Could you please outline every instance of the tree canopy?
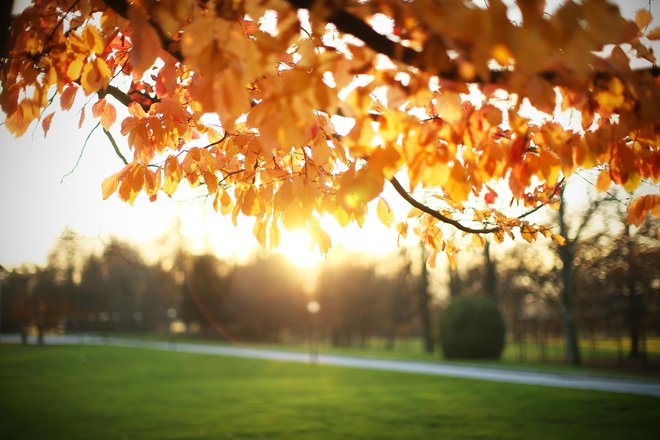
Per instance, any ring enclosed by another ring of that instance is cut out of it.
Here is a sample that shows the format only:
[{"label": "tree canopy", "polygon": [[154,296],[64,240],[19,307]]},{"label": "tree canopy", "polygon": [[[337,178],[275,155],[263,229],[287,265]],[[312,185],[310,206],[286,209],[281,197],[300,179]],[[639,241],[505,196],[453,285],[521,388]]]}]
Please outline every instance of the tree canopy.
[{"label": "tree canopy", "polygon": [[[531,242],[540,235],[563,241],[549,226],[529,223],[528,214],[555,202],[566,177],[579,169],[598,168],[597,188],[605,192],[613,182],[632,192],[643,180],[657,182],[660,176],[660,85],[657,67],[631,68],[633,58],[655,61],[649,42],[660,38],[660,28],[650,29],[651,13],[640,9],[633,21],[624,19],[616,6],[602,0],[568,1],[550,11],[542,0],[520,0],[510,9],[500,0],[492,0],[482,7],[460,0],[379,1],[375,2],[294,0],[234,1],[180,0],[37,0],[13,20],[2,56],[0,107],[6,114],[6,128],[19,137],[38,119],[46,133],[57,115],[56,105],[65,111],[80,110],[80,122],[91,109],[124,165],[102,182],[103,198],[115,194],[131,204],[142,191],[153,200],[161,191],[171,196],[183,179],[194,185],[205,185],[216,210],[237,220],[239,214],[255,217],[254,235],[263,246],[278,246],[281,227],[308,229],[322,253],[332,245],[319,220],[328,214],[344,225],[363,222],[371,200],[383,224],[394,225],[393,211],[381,194],[387,184],[412,206],[409,216],[395,226],[401,236],[407,236],[409,225],[432,250],[430,261],[443,251],[452,259],[458,245],[443,231],[445,223],[469,236],[480,246],[488,233],[498,242],[515,234]],[[660,214],[660,195],[644,195],[629,203],[628,222],[640,225],[647,213]],[[133,154],[125,157],[114,138],[119,131]],[[511,197],[510,210],[494,208],[497,197]],[[412,191],[421,187],[429,197],[416,200]],[[506,182],[506,196],[498,182]]]}]

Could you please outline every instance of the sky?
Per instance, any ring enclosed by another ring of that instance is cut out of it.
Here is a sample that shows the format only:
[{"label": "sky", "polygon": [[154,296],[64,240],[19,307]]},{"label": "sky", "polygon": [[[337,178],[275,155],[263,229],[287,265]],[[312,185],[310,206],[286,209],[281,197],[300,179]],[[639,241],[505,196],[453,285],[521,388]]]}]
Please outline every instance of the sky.
[{"label": "sky", "polygon": [[[194,252],[211,251],[223,257],[242,259],[248,258],[258,245],[251,232],[251,221],[239,217],[239,228],[234,227],[229,218],[216,214],[202,194],[182,185],[171,199],[161,192],[157,201],[152,203],[142,194],[132,206],[118,200],[116,195],[102,201],[101,184],[104,178],[121,169],[122,164],[100,129],[92,131],[96,122],[89,113],[81,129],[77,128],[79,113],[57,111],[47,138],[38,124],[34,124],[23,137],[16,139],[0,126],[0,264],[8,268],[26,264],[45,264],[48,253],[65,228],[73,229],[90,249],[98,250],[114,236],[140,246],[148,258],[157,258],[158,248],[156,243],[168,234],[181,234],[188,249]],[[354,225],[342,230],[333,220],[324,220],[323,224],[332,238],[334,246],[351,251],[383,254],[396,251],[397,234],[394,229],[386,229],[375,217],[373,209],[363,230]],[[318,252],[308,250],[309,244],[304,234],[284,235],[282,252],[301,266],[312,265],[322,259]],[[640,7],[648,7],[648,1],[618,1],[625,16],[631,17]],[[404,216],[408,208],[388,187],[385,196]],[[658,1],[651,3],[652,12],[660,18]],[[114,127],[115,137],[121,145],[122,138]],[[82,101],[77,101],[73,108],[78,108]]]}]

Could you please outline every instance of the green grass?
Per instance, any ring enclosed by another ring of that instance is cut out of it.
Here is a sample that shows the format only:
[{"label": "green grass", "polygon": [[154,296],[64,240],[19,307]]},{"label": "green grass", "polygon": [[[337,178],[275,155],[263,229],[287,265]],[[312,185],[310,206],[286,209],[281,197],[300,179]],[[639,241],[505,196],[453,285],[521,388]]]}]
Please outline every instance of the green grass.
[{"label": "green grass", "polygon": [[[583,366],[577,367],[563,364],[563,343],[557,339],[546,344],[546,359],[542,362],[539,357],[540,349],[539,345],[533,342],[526,343],[526,358],[520,359],[518,346],[509,340],[506,345],[501,360],[448,361],[442,358],[439,348],[432,354],[424,353],[422,339],[414,338],[398,342],[393,349],[386,349],[383,340],[371,339],[366,347],[339,347],[323,344],[318,347],[318,351],[323,354],[342,355],[369,358],[420,361],[438,363],[447,363],[499,368],[530,370],[558,373],[581,373],[620,377],[653,377],[660,378],[660,338],[649,338],[648,345],[649,363],[619,361],[615,339],[600,340],[593,351],[588,345],[588,341],[582,341]],[[299,352],[308,352],[310,348],[307,343],[246,343],[238,342],[230,343],[216,339],[207,339],[191,336],[179,335],[174,339],[181,342],[198,343],[227,346],[235,346]],[[132,334],[123,337],[151,340],[166,341],[167,337],[160,335]]]},{"label": "green grass", "polygon": [[660,412],[660,399],[631,395],[474,381],[419,375],[191,354],[98,346],[28,347],[2,345],[0,349],[0,436],[3,440],[26,439],[218,439],[231,438],[260,439],[424,439],[428,438],[513,439],[571,438],[634,439],[657,438],[657,416]]}]

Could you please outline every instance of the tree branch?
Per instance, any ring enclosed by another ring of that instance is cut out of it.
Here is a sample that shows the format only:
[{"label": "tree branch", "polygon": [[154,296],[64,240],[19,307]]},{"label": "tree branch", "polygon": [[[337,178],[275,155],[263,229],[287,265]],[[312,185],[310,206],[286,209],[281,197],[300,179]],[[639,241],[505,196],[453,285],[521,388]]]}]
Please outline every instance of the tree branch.
[{"label": "tree branch", "polygon": [[468,227],[455,220],[445,216],[441,213],[421,203],[415,199],[406,191],[395,177],[388,180],[403,199],[416,208],[443,222],[451,225],[462,231],[469,233],[481,234],[492,233],[500,231],[499,227],[480,229],[476,229]]},{"label": "tree branch", "polygon": [[[353,36],[361,40],[368,47],[376,52],[387,56],[393,60],[452,81],[467,81],[475,83],[498,84],[509,76],[511,72],[506,70],[490,70],[487,78],[479,75],[473,78],[463,78],[455,64],[447,70],[437,71],[425,63],[423,53],[402,45],[377,32],[368,24],[360,18],[343,9],[337,9],[326,17],[327,21],[335,25],[339,31]],[[298,9],[311,9],[316,0],[287,0],[289,4]],[[545,71],[537,75],[552,83],[556,82],[560,76],[557,72]],[[640,69],[639,72],[649,71],[653,77],[660,76],[660,67],[654,66],[647,69]],[[597,71],[595,76],[600,75]]]},{"label": "tree branch", "polygon": [[[179,61],[183,61],[183,55],[177,50],[170,49],[170,46],[174,41],[168,37],[158,22],[149,17],[148,23],[153,27],[161,41],[161,44],[165,51],[167,52]],[[129,2],[125,0],[102,0],[106,5],[121,17],[128,19]]]},{"label": "tree branch", "polygon": [[113,137],[109,131],[104,128],[103,131],[104,133],[111,143],[115,152],[125,165],[129,164],[128,163],[127,159],[125,157],[121,152],[118,147]]},{"label": "tree branch", "polygon": [[566,177],[562,177],[557,183],[551,195],[549,196],[547,201],[534,208],[529,211],[525,212],[517,218],[522,219],[532,214],[540,209],[550,203],[553,197],[557,194],[561,187]]}]

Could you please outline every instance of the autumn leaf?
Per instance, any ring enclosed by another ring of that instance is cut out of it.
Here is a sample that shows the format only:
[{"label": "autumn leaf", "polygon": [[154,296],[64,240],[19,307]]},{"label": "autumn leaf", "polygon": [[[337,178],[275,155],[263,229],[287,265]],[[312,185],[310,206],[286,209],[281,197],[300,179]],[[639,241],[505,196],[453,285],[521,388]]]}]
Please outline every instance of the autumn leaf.
[{"label": "autumn leaf", "polygon": [[85,27],[83,34],[83,38],[89,50],[97,55],[102,53],[105,47],[104,41],[98,29],[91,25]]},{"label": "autumn leaf", "polygon": [[[557,242],[563,241],[547,226],[520,220],[520,208],[546,205],[549,192],[560,178],[580,169],[598,169],[597,190],[606,191],[614,184],[631,191],[644,181],[657,182],[660,176],[656,144],[660,84],[655,70],[631,64],[633,56],[655,60],[650,41],[660,38],[647,9],[625,19],[617,9],[602,1],[567,2],[545,13],[542,1],[520,2],[523,23],[511,24],[504,4],[496,0],[476,9],[465,2],[359,2],[337,15],[314,10],[302,33],[297,1],[280,6],[246,1],[238,17],[229,2],[158,1],[131,1],[123,10],[90,6],[90,2],[69,2],[65,25],[56,27],[53,2],[37,1],[17,19],[25,28],[13,38],[0,80],[0,105],[8,131],[19,137],[37,120],[47,134],[54,120],[48,108],[57,93],[62,111],[72,110],[79,87],[88,96],[99,94],[99,100],[86,99],[77,125],[83,128],[88,104],[105,131],[119,123],[121,136],[132,152],[131,162],[102,184],[104,198],[117,191],[119,198],[132,204],[141,192],[154,201],[160,188],[171,197],[183,179],[209,194],[215,210],[237,222],[240,214],[254,218],[257,241],[266,247],[280,243],[279,228],[306,228],[324,253],[332,243],[317,219],[330,214],[343,226],[364,226],[370,202],[377,198],[376,213],[383,225],[397,228],[398,240],[408,234],[408,221],[415,218],[413,232],[435,252],[444,252],[454,266],[457,249],[449,230],[455,228],[465,234],[462,247],[483,246],[486,229],[498,244],[506,237],[533,242],[539,233]],[[382,197],[385,182],[408,178],[399,194],[413,208],[404,222],[395,224],[392,208]],[[659,214],[655,199],[644,196],[630,203],[628,221],[638,225],[648,213]],[[372,18],[381,13],[393,22],[390,30],[374,31]],[[508,208],[493,188],[507,182],[512,196]],[[262,17],[270,7],[276,9],[272,32]],[[567,126],[554,111],[576,116]],[[337,26],[348,16],[361,26]]]},{"label": "autumn leaf", "polygon": [[44,133],[45,138],[50,128],[55,112],[52,112],[42,119],[42,126]]},{"label": "autumn leaf", "polygon": [[641,9],[637,11],[635,18],[635,22],[637,25],[639,29],[643,29],[647,27],[650,23],[652,19],[652,16],[650,12],[646,9]]},{"label": "autumn leaf", "polygon": [[494,191],[490,190],[484,197],[484,201],[488,204],[492,204],[495,202],[497,195]]},{"label": "autumn leaf", "polygon": [[101,124],[105,130],[109,130],[112,125],[113,125],[115,121],[117,116],[115,107],[109,103],[104,107],[101,117]]},{"label": "autumn leaf", "polygon": [[597,180],[596,187],[599,192],[604,192],[608,190],[611,184],[611,180],[610,173],[609,169],[603,169],[599,174]]},{"label": "autumn leaf", "polygon": [[61,109],[65,111],[71,108],[75,99],[77,88],[74,86],[67,86],[63,91],[60,97],[60,105]]},{"label": "autumn leaf", "polygon": [[651,30],[647,32],[646,36],[648,39],[653,41],[660,40],[660,27],[656,27]]},{"label": "autumn leaf", "polygon": [[89,94],[105,88],[108,84],[111,76],[111,72],[106,63],[101,58],[95,58],[93,61],[86,63],[82,69],[81,78],[81,84],[86,94]]},{"label": "autumn leaf", "polygon": [[118,172],[104,179],[102,183],[102,191],[103,199],[106,199],[116,191],[119,183],[118,176]]},{"label": "autumn leaf", "polygon": [[390,227],[394,219],[394,215],[389,205],[383,198],[379,198],[377,205],[377,212],[379,220],[387,227]]},{"label": "autumn leaf", "polygon": [[130,59],[137,75],[140,76],[153,65],[161,50],[161,43],[157,33],[154,29],[148,22],[148,17],[142,7],[133,4],[129,7],[128,14],[132,27],[131,41],[134,45],[130,53]]},{"label": "autumn leaf", "polygon": [[651,213],[656,217],[660,216],[660,195],[644,195],[638,197],[632,201],[627,210],[626,223],[638,226],[645,220],[647,213]]},{"label": "autumn leaf", "polygon": [[436,251],[432,251],[427,259],[426,264],[432,269],[436,267],[436,261],[438,252]]}]

